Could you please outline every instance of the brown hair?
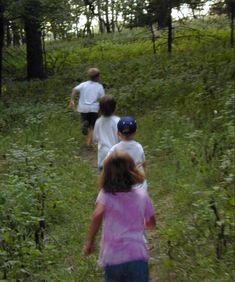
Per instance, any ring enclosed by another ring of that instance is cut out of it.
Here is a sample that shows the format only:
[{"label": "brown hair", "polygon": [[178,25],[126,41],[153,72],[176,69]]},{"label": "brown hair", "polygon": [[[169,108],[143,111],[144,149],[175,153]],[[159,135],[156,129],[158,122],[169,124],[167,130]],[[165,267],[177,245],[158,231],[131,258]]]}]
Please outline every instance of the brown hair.
[{"label": "brown hair", "polygon": [[92,80],[96,80],[99,76],[100,74],[100,70],[96,68],[92,68],[88,69],[87,73],[89,78]]},{"label": "brown hair", "polygon": [[103,169],[100,176],[100,187],[104,189],[105,192],[113,193],[118,192],[129,192],[134,184],[141,183],[144,181],[145,177],[143,173],[137,168],[133,160],[128,153],[121,151],[111,153],[106,159],[105,158]]},{"label": "brown hair", "polygon": [[107,117],[111,116],[114,112],[116,108],[116,100],[111,96],[106,95],[104,96],[100,99],[100,110],[101,114]]}]

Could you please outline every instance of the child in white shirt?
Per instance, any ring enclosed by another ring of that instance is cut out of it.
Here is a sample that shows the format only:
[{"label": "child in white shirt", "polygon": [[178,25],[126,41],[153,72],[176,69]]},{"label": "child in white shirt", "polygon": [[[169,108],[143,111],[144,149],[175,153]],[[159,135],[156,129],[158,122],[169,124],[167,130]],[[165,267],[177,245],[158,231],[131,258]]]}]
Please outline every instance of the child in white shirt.
[{"label": "child in white shirt", "polygon": [[81,113],[82,125],[82,133],[87,136],[86,144],[90,149],[92,142],[92,134],[95,122],[98,117],[99,105],[99,99],[105,95],[105,92],[103,86],[99,81],[100,71],[96,68],[92,68],[88,70],[88,74],[89,80],[79,84],[72,90],[70,103],[70,107],[73,108],[75,107],[74,99],[78,92],[80,93],[78,102],[77,111]]},{"label": "child in white shirt", "polygon": [[99,171],[101,171],[103,166],[103,162],[107,154],[112,147],[114,145],[118,143],[119,141],[117,129],[117,124],[120,118],[114,115],[115,110],[116,106],[116,102],[114,98],[111,96],[105,95],[107,96],[103,96],[100,100],[100,109],[101,117],[97,119],[97,120],[95,124],[93,135],[93,141],[98,142],[98,167]]},{"label": "child in white shirt", "polygon": [[[145,156],[143,148],[141,144],[134,140],[134,137],[136,133],[137,127],[136,121],[133,117],[129,116],[124,116],[126,117],[121,117],[117,125],[118,131],[118,135],[121,140],[120,142],[115,145],[110,149],[109,154],[119,151],[124,151],[128,153],[131,156],[135,163],[137,167],[141,169],[144,173],[145,161]],[[141,185],[141,187],[135,187],[137,188],[141,188],[147,189],[147,183],[145,180]]]}]

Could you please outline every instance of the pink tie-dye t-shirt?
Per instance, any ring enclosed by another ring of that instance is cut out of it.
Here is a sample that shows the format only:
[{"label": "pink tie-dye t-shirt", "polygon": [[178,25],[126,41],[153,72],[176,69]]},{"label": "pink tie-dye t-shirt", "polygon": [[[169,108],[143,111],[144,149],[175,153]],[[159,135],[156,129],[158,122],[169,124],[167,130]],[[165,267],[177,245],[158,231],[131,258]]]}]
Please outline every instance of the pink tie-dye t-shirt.
[{"label": "pink tie-dye t-shirt", "polygon": [[96,202],[105,205],[105,212],[103,220],[103,227],[101,239],[100,253],[99,262],[101,266],[112,265],[123,263],[135,260],[146,260],[148,259],[146,246],[144,240],[144,220],[148,221],[154,214],[154,208],[146,190],[144,189],[133,189],[129,192],[121,192],[113,194],[111,193],[107,193],[101,190],[97,198]]}]

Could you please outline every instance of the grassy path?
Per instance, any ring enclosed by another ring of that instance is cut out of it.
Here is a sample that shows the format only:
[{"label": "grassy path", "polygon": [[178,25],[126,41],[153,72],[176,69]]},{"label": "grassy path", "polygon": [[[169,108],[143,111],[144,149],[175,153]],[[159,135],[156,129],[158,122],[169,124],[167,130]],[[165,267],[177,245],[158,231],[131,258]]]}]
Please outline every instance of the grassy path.
[{"label": "grassy path", "polygon": [[[42,258],[45,262],[46,268],[37,270],[34,281],[55,281],[102,282],[102,271],[97,265],[97,253],[87,258],[82,257],[82,250],[90,218],[98,191],[95,152],[84,150],[84,138],[80,132],[79,115],[64,108],[64,104],[52,105],[48,104],[43,110],[42,104],[37,110],[38,114],[37,124],[30,116],[30,122],[23,128],[23,124],[15,124],[15,128],[11,129],[11,135],[4,138],[2,152],[11,152],[12,147],[17,154],[12,166],[18,174],[18,161],[25,147],[31,157],[42,151],[49,155],[40,157],[37,164],[37,154],[35,157],[35,165],[48,168],[48,163],[44,163],[44,159],[49,159],[50,171],[44,175],[49,175],[48,192],[46,200],[45,213],[46,229],[45,248],[42,254]],[[189,140],[201,132],[195,130],[189,118],[178,111],[164,108],[160,106],[148,114],[137,117],[138,125],[138,132],[136,138],[144,147],[147,161],[147,166],[146,170],[150,193],[157,211],[157,230],[148,234],[150,259],[149,263],[152,282],[198,281],[221,281],[220,277],[216,280],[212,280],[215,272],[207,273],[208,278],[204,279],[205,265],[198,260],[197,264],[193,264],[195,258],[192,254],[192,243],[180,239],[184,236],[185,228],[194,228],[191,215],[196,210],[192,203],[197,203],[198,187],[203,187],[203,172],[196,170],[190,154],[194,149],[199,155],[204,139],[199,142]],[[187,233],[194,239],[197,234],[193,229],[186,229]],[[223,269],[223,264],[218,272],[219,276]],[[207,245],[207,240],[203,240],[203,246]],[[2,160],[1,165],[5,166],[6,161]],[[214,255],[214,249],[208,250]],[[7,167],[0,169],[7,171]],[[184,271],[184,264],[188,266]],[[43,117],[39,123],[39,117]],[[213,260],[210,265],[214,265]]]},{"label": "grassy path", "polygon": [[[57,168],[59,174],[62,174],[60,185],[61,189],[61,198],[63,202],[61,214],[58,218],[62,218],[49,233],[57,243],[58,247],[58,264],[52,268],[49,276],[49,280],[56,281],[85,281],[89,282],[98,281],[102,281],[102,272],[97,265],[97,253],[88,258],[84,258],[81,254],[85,236],[89,222],[91,213],[94,207],[95,199],[98,192],[96,162],[96,151],[87,151],[84,145],[84,138],[80,133],[79,123],[76,115],[68,114],[63,119],[63,129],[58,129],[58,133],[63,131],[63,136],[69,136],[71,141],[66,143],[63,147],[63,152],[58,163],[60,164]],[[156,185],[155,178],[160,173],[156,171],[156,159],[151,154],[155,148],[155,140],[150,138],[147,143],[146,141],[149,137],[151,122],[147,128],[142,125],[147,121],[151,121],[149,116],[138,119],[139,123],[139,131],[137,137],[144,146],[146,151],[149,167],[147,167],[149,186],[149,191],[154,200],[156,208],[158,221],[158,227],[162,225],[161,222],[164,217],[161,211],[162,207],[170,204],[168,195],[161,194],[162,189],[159,189],[160,181]],[[148,232],[148,244],[150,259],[150,269],[152,282],[165,281],[171,281],[171,277],[168,274],[166,278],[161,272],[165,270],[160,265],[161,260],[165,255],[160,252],[164,251],[164,244],[156,231]],[[55,140],[55,132],[53,135]]]},{"label": "grassy path", "polygon": [[[192,29],[188,32],[175,30],[175,36],[184,38],[175,41],[173,56],[168,57],[160,38],[156,61],[153,57],[150,40],[127,42],[124,37],[120,42],[91,42],[91,47],[83,49],[78,41],[56,43],[51,46],[48,54],[55,59],[60,57],[60,50],[64,50],[68,53],[66,65],[54,75],[44,81],[18,82],[10,79],[4,88],[5,103],[0,104],[0,219],[5,221],[0,231],[0,248],[2,235],[8,245],[0,249],[0,279],[4,278],[6,269],[9,281],[66,281],[97,282],[102,281],[102,273],[96,263],[97,253],[85,259],[81,254],[88,223],[98,191],[96,166],[94,154],[83,149],[84,139],[80,132],[79,115],[67,109],[68,95],[74,82],[85,79],[84,70],[89,66],[96,65],[102,69],[103,76],[109,87],[107,92],[118,99],[118,114],[136,114],[138,125],[137,139],[143,146],[146,154],[147,164],[146,170],[150,193],[155,205],[157,214],[157,232],[149,234],[150,268],[153,282],[173,282],[177,281],[198,282],[230,282],[234,280],[234,141],[234,54],[227,46],[229,30],[215,25],[205,29],[199,24],[198,29],[202,35],[202,40],[192,36]],[[41,217],[40,197],[46,192],[45,211],[46,232],[45,245],[42,252],[37,247],[34,234]],[[217,247],[220,247],[222,256],[218,259]],[[216,216],[214,206],[218,212],[220,219]],[[1,269],[1,262],[8,264]]]},{"label": "grassy path", "polygon": [[[58,212],[54,227],[48,230],[48,240],[55,244],[57,249],[55,255],[57,258],[57,264],[52,266],[50,271],[47,275],[46,281],[70,281],[85,282],[102,281],[102,272],[98,266],[96,261],[98,256],[97,252],[88,258],[84,258],[81,253],[91,213],[94,207],[95,199],[98,192],[96,162],[96,151],[87,151],[84,145],[84,138],[80,132],[78,117],[77,114],[65,113],[64,117],[58,117],[53,119],[56,124],[53,125],[54,131],[50,133],[48,146],[60,149],[57,155],[56,168],[57,174],[61,175],[58,192],[59,202]],[[150,254],[150,268],[153,282],[162,281],[158,279],[158,263],[159,259],[156,232],[148,233]],[[156,198],[156,191],[155,187],[150,187],[150,193]],[[48,211],[49,213],[51,208],[49,204]],[[141,130],[138,137],[141,137]]]}]

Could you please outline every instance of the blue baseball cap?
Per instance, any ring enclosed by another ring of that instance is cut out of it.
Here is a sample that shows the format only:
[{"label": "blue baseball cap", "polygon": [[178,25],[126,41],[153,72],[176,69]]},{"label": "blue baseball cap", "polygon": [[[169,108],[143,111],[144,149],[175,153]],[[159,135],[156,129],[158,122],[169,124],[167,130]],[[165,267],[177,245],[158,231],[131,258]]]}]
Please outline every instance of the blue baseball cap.
[{"label": "blue baseball cap", "polygon": [[133,117],[129,116],[124,116],[126,117],[121,117],[117,125],[118,131],[123,134],[126,135],[127,135],[131,134],[135,132],[137,128],[136,121]]}]

